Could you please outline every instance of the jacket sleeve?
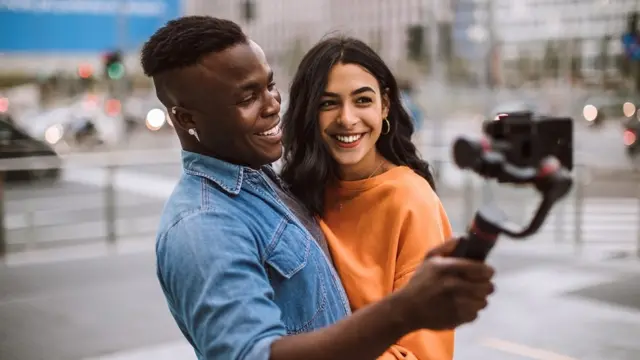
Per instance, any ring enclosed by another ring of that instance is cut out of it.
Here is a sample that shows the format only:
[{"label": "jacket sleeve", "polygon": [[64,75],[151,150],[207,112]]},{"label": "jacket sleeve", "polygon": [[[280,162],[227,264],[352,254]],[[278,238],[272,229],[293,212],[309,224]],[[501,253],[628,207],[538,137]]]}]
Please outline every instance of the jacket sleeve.
[{"label": "jacket sleeve", "polygon": [[257,360],[269,360],[271,343],[286,334],[281,318],[281,311],[273,300],[274,294],[261,260],[256,240],[246,228],[233,219],[211,212],[199,212],[182,220],[159,238],[157,250],[158,274],[170,308],[182,331],[189,339],[198,354],[204,359]]}]

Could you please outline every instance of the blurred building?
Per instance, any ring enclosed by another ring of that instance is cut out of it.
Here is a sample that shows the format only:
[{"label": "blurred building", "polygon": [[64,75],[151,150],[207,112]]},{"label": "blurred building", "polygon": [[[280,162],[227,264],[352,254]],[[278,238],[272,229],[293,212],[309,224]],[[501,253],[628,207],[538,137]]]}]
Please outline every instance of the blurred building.
[{"label": "blurred building", "polygon": [[273,67],[279,67],[281,73],[291,74],[305,51],[324,36],[337,32],[355,36],[367,42],[398,72],[407,77],[413,76],[420,66],[427,64],[439,49],[432,46],[436,40],[429,31],[429,24],[433,24],[433,19],[438,19],[438,23],[450,26],[453,15],[450,1],[440,0],[436,2],[430,0],[275,0],[190,0],[186,8],[187,12],[193,14],[204,14],[231,19],[241,24],[250,36],[263,47]]},{"label": "blurred building", "polygon": [[[4,37],[0,43],[0,58],[4,69],[49,72],[62,68],[73,71],[87,64],[97,70],[101,65],[100,54],[117,48],[123,50],[128,73],[138,72],[139,45],[156,29],[168,20],[181,14],[204,14],[231,19],[241,24],[250,36],[261,44],[278,75],[287,78],[293,73],[303,54],[322,37],[337,31],[355,36],[365,41],[381,54],[398,75],[405,78],[420,79],[445,75],[448,79],[500,84],[502,79],[525,81],[540,78],[599,78],[603,72],[614,76],[619,70],[622,51],[620,41],[630,12],[640,10],[640,0],[126,0],[121,3],[138,4],[153,4],[158,10],[152,14],[142,8],[111,6],[110,12],[70,8],[43,11],[26,3],[20,8],[0,9],[0,22],[11,36]],[[95,3],[89,0],[56,1],[56,7]]]},{"label": "blurred building", "polygon": [[101,55],[107,52],[119,50],[130,56],[125,56],[128,70],[137,71],[139,60],[138,50],[144,41],[167,21],[182,14],[184,0],[122,0],[114,1],[76,0],[72,1],[56,0],[46,1],[0,1],[0,52],[0,73],[39,73],[44,76],[61,71],[72,73],[80,66],[90,66],[97,72],[102,62]]},{"label": "blurred building", "polygon": [[[622,55],[621,38],[627,26],[627,18],[631,12],[640,10],[640,0],[495,0],[493,17],[496,40],[500,46],[500,55],[506,71],[522,72],[523,68],[530,74],[545,72],[549,75],[591,78],[605,72],[616,74],[619,61]],[[475,11],[483,12],[482,8]]]}]

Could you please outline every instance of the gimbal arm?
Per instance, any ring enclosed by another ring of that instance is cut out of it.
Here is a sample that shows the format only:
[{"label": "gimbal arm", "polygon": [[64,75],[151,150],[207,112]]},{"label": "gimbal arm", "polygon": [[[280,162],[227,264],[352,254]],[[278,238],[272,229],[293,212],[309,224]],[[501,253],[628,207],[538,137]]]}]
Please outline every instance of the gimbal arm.
[{"label": "gimbal arm", "polygon": [[495,179],[500,183],[523,184],[532,184],[542,196],[542,200],[531,222],[526,227],[521,227],[510,221],[504,212],[494,204],[488,204],[480,208],[475,214],[474,219],[466,234],[461,240],[453,255],[481,261],[485,260],[500,234],[505,234],[515,239],[522,239],[538,231],[548,215],[553,205],[568,193],[572,185],[572,177],[568,170],[562,167],[559,161],[553,157],[544,158],[536,168],[520,168],[508,163],[502,153],[493,150],[493,145],[488,140],[476,141],[460,138],[454,143],[454,158],[457,165],[462,169],[470,169],[483,177]]}]

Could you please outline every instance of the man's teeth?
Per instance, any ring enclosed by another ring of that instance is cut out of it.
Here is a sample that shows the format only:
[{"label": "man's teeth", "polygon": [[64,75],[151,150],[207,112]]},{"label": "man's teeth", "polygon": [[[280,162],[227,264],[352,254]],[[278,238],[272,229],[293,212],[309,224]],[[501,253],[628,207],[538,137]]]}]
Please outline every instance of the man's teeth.
[{"label": "man's teeth", "polygon": [[352,143],[359,140],[363,135],[361,134],[357,135],[347,135],[349,136],[341,135],[336,135],[335,138],[339,141],[343,143]]},{"label": "man's teeth", "polygon": [[281,129],[281,128],[278,123],[277,125],[270,129],[264,132],[258,134],[258,135],[263,136],[274,136],[280,133]]}]

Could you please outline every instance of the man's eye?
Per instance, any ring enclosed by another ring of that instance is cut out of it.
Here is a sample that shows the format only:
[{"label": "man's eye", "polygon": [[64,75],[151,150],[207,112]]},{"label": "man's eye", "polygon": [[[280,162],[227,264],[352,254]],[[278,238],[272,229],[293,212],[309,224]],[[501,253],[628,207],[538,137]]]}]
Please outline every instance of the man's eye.
[{"label": "man's eye", "polygon": [[268,90],[271,91],[276,88],[276,84],[275,82],[271,82],[268,86]]},{"label": "man's eye", "polygon": [[255,99],[255,95],[251,95],[244,98],[239,102],[242,104],[246,104],[251,102]]}]

